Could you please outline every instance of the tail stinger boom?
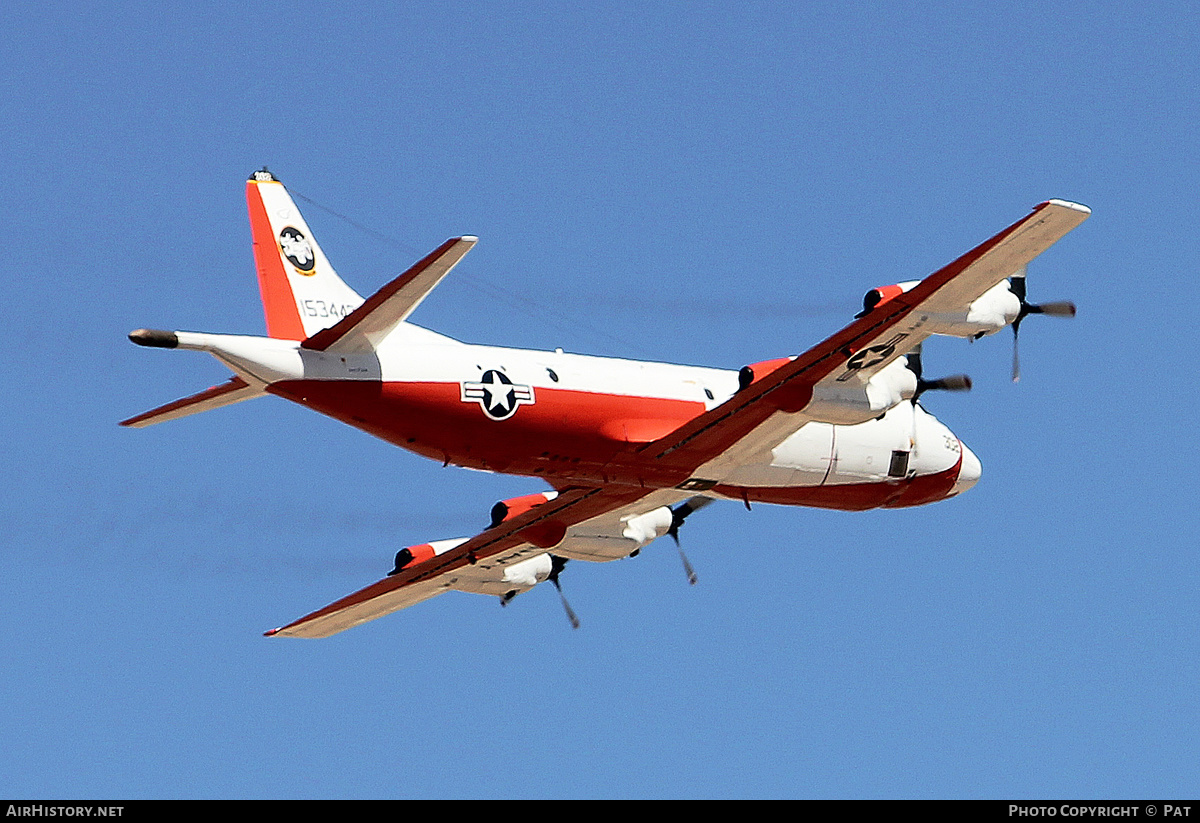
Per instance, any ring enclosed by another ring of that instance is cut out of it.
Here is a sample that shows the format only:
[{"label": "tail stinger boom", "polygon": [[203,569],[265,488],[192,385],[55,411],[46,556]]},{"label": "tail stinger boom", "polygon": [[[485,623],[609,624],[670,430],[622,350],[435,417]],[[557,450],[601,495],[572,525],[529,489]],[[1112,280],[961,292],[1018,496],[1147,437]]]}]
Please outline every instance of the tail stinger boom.
[{"label": "tail stinger boom", "polygon": [[207,352],[235,372],[235,376],[227,382],[121,422],[123,426],[142,427],[183,417],[265,395],[269,386],[276,381],[301,379],[306,376],[305,367],[298,342],[274,338],[146,329],[138,329],[128,335],[132,343],[153,348],[194,350]]}]

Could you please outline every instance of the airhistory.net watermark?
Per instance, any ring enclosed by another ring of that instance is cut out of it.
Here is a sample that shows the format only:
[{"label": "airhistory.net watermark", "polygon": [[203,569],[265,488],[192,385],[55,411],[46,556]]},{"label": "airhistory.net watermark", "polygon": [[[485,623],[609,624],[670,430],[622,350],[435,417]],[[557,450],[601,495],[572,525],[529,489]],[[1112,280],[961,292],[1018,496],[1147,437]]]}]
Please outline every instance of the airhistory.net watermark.
[{"label": "airhistory.net watermark", "polygon": [[125,806],[62,805],[32,804],[7,804],[5,816],[10,817],[122,817]]}]

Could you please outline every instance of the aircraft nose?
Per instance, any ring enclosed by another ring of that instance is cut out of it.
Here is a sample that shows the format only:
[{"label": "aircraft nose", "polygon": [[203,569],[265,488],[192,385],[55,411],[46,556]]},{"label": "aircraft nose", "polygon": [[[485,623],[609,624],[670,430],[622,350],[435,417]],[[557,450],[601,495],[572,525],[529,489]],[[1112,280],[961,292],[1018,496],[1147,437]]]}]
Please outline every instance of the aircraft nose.
[{"label": "aircraft nose", "polygon": [[961,451],[961,461],[958,476],[952,491],[952,495],[960,494],[972,488],[981,476],[982,466],[976,455],[960,441]]}]

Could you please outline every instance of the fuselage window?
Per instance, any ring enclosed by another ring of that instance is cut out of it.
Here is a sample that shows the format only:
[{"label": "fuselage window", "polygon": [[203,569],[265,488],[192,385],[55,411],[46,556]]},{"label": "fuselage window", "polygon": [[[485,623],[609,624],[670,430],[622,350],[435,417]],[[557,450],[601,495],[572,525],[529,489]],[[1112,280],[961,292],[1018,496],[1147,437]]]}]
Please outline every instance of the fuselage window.
[{"label": "fuselage window", "polygon": [[907,474],[910,452],[897,450],[892,452],[888,476],[898,478],[903,477]]}]

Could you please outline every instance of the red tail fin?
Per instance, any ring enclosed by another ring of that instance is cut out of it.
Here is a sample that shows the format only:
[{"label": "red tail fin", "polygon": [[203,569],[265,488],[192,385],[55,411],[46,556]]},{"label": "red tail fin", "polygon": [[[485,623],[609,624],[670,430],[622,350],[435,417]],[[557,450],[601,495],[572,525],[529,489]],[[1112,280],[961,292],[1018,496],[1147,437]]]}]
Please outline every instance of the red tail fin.
[{"label": "red tail fin", "polygon": [[247,183],[247,200],[259,283],[269,337],[282,339],[303,340],[336,323],[362,303],[362,299],[339,278],[316,242],[310,230],[285,187],[266,168],[251,175]]}]

